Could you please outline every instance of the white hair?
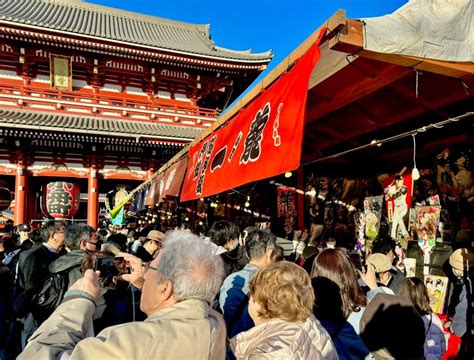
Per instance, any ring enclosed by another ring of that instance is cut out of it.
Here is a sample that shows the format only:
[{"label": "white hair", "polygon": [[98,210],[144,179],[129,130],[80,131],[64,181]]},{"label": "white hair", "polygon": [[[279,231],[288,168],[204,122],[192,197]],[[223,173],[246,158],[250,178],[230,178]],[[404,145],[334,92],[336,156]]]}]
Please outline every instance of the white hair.
[{"label": "white hair", "polygon": [[222,259],[218,256],[213,255],[213,248],[203,240],[187,231],[178,230],[167,233],[163,242],[163,248],[160,253],[157,269],[162,278],[172,281],[173,290],[173,294],[178,301],[194,298],[212,302],[219,291],[222,283],[224,272]]}]

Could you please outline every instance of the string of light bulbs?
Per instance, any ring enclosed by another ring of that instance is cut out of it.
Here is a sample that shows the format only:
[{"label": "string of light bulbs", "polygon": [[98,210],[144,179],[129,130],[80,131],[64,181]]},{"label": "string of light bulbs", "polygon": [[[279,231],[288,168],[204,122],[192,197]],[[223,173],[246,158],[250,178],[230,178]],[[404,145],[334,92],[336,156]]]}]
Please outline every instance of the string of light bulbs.
[{"label": "string of light bulbs", "polygon": [[321,162],[329,159],[333,159],[358,151],[373,147],[374,146],[380,146],[383,144],[421,133],[434,129],[439,129],[452,122],[456,122],[470,118],[474,116],[474,112],[467,112],[463,114],[455,117],[449,118],[439,122],[432,124],[427,125],[420,128],[415,129],[396,135],[380,140],[374,140],[367,144],[363,145],[347,150],[334,154],[330,155],[301,164],[301,166],[306,166],[312,164]]}]

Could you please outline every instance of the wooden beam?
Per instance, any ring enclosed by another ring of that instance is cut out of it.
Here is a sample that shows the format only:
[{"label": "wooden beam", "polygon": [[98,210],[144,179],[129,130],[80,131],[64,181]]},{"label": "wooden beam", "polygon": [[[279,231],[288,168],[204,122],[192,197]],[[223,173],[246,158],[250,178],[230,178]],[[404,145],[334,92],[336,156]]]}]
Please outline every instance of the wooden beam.
[{"label": "wooden beam", "polygon": [[474,63],[465,63],[426,59],[419,57],[395,54],[380,53],[363,49],[364,42],[363,25],[361,20],[347,20],[346,25],[342,31],[329,40],[329,48],[339,51],[376,60],[406,67],[414,68],[421,71],[425,71],[456,78],[467,78],[473,76],[474,72]]},{"label": "wooden beam", "polygon": [[[381,128],[388,126],[393,126],[398,123],[411,120],[416,117],[421,115],[427,111],[422,105],[407,112],[403,112],[401,108],[399,112],[393,113],[392,117],[385,118],[383,124],[380,124]],[[461,100],[466,97],[461,93],[457,93],[445,97],[436,105],[440,108],[456,102]],[[366,129],[360,128],[356,128],[356,131],[353,131],[346,135],[351,138],[367,134]],[[334,145],[336,145],[341,142],[337,140],[330,140],[323,144],[324,146],[323,150]],[[376,131],[372,131],[369,133],[373,133],[373,138],[377,138],[381,135]],[[456,114],[450,114],[448,112],[446,118],[448,118]]]},{"label": "wooden beam", "polygon": [[407,101],[414,105],[419,106],[426,110],[426,111],[431,112],[443,119],[448,118],[451,116],[449,113],[437,107],[436,104],[432,104],[431,102],[427,101],[421,97],[416,98],[414,92],[412,93],[407,87],[400,84],[395,84],[389,89],[398,95],[402,97]]},{"label": "wooden beam", "polygon": [[[348,142],[353,145],[358,146],[362,145],[358,142],[350,139],[347,134],[345,135],[326,125],[320,124],[315,124],[314,129],[313,127],[313,132],[320,132],[324,134],[326,134],[340,141]],[[305,136],[308,132],[310,131],[305,131]]]},{"label": "wooden beam", "polygon": [[[366,78],[362,81],[357,82],[348,87],[341,87],[341,92],[337,95],[332,97],[331,101],[323,103],[316,101],[311,105],[307,112],[307,123],[311,123],[354,102],[364,97],[372,94],[384,87],[403,78],[408,74],[412,72],[411,68],[406,68],[395,65],[389,64],[378,73],[375,78],[369,77]],[[307,101],[311,104],[311,98]]]}]

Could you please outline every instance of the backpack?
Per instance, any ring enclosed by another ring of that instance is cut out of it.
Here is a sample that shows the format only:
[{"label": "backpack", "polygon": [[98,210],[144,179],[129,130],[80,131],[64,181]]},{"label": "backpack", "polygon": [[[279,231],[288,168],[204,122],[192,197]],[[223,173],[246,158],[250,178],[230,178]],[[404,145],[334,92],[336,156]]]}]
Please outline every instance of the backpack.
[{"label": "backpack", "polygon": [[39,321],[44,320],[49,317],[57,307],[61,304],[68,287],[68,271],[56,273],[52,272],[44,284],[40,292],[34,295],[32,302],[33,313],[35,318]]}]

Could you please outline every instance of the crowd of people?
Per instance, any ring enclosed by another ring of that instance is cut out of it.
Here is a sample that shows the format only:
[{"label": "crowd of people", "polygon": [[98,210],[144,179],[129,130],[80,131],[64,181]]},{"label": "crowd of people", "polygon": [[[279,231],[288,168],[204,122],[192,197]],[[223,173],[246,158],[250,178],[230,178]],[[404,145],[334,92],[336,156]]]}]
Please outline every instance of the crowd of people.
[{"label": "crowd of people", "polygon": [[[235,224],[222,220],[214,223],[206,236],[196,236],[189,231],[177,230],[164,233],[155,229],[119,230],[113,231],[97,230],[86,224],[68,224],[58,221],[45,224],[38,235],[31,239],[31,230],[26,223],[3,235],[0,242],[0,359],[41,359],[45,358],[204,359],[440,359],[447,348],[443,326],[449,328],[462,339],[458,357],[470,358],[473,331],[472,290],[474,255],[471,249],[461,248],[452,253],[445,269],[454,286],[448,309],[449,322],[444,325],[431,309],[427,289],[422,279],[407,277],[397,266],[396,243],[389,235],[377,237],[367,257],[329,242],[318,245],[304,263],[299,256],[285,257],[271,231],[250,227],[241,232]],[[301,244],[295,243],[294,254],[300,252]]]}]

